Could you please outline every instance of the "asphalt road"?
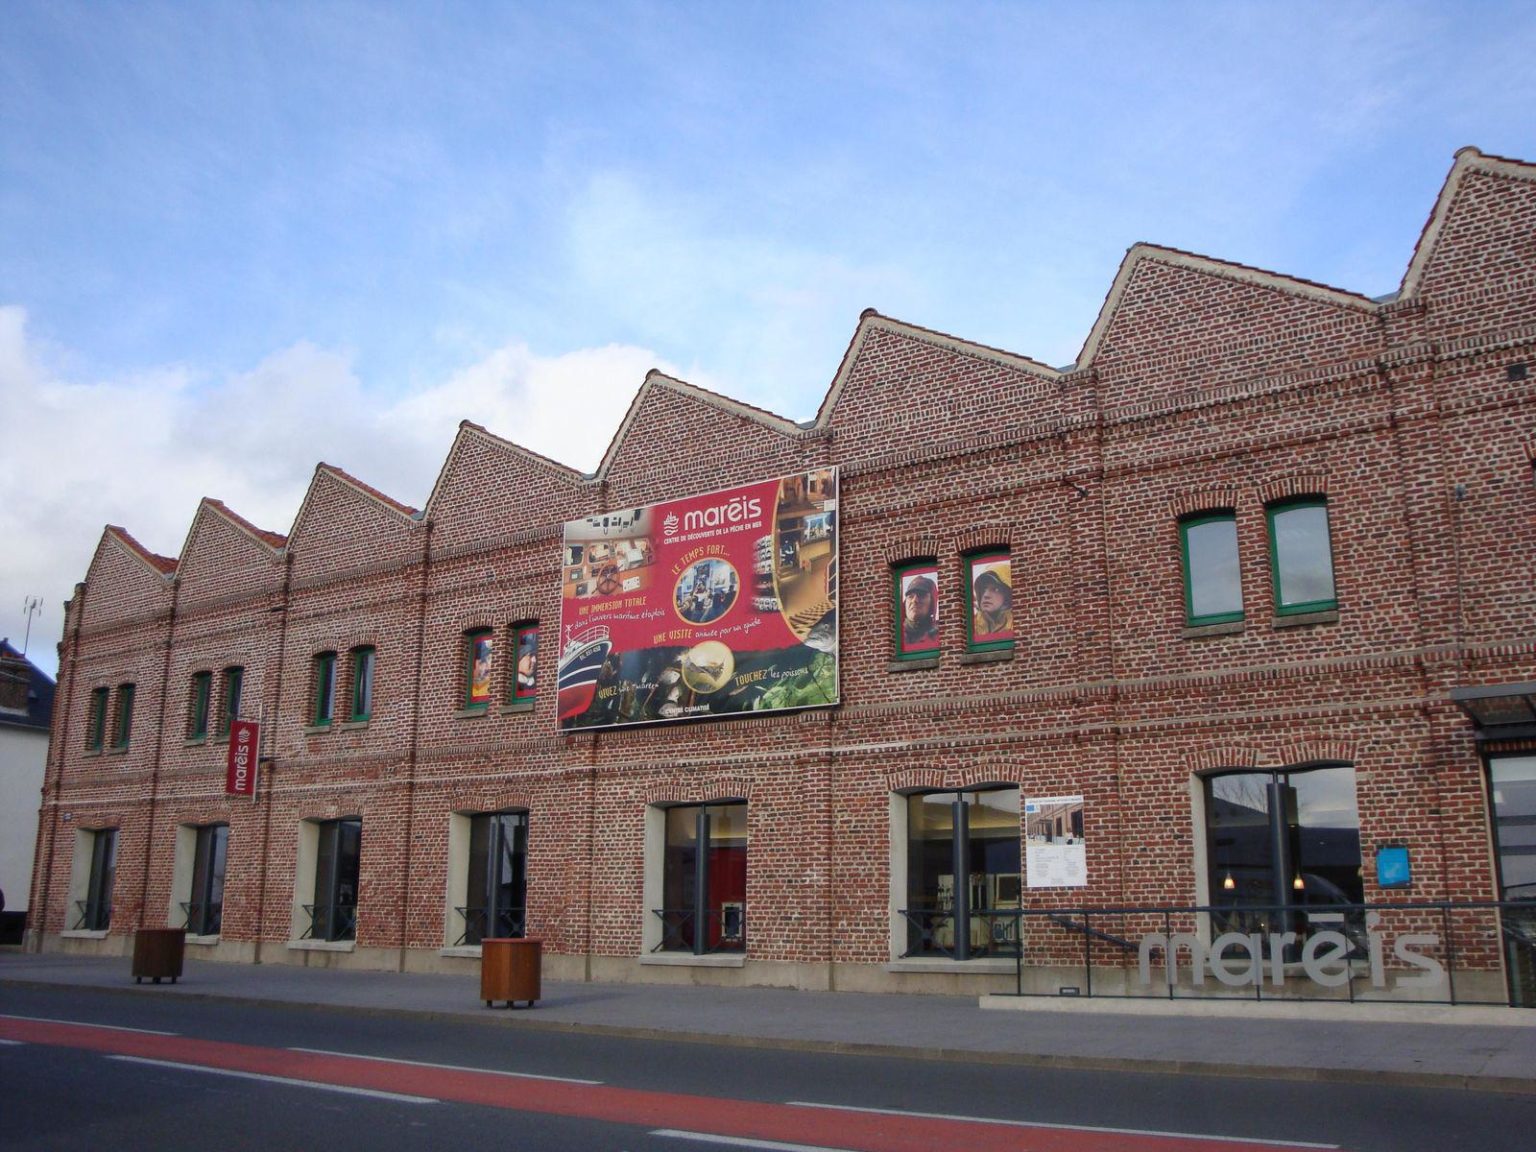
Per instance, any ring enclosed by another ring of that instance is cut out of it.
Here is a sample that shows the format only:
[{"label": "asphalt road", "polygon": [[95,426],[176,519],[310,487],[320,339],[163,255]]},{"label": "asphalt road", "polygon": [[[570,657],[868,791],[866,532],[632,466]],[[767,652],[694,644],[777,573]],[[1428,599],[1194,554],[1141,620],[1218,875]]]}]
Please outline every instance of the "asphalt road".
[{"label": "asphalt road", "polygon": [[857,1149],[878,1152],[941,1148],[1027,1149],[1031,1152],[1245,1152],[1301,1145],[1342,1147],[1362,1152],[1526,1151],[1536,1120],[1536,1097],[1346,1084],[1058,1070],[638,1040],[500,1026],[495,1019],[403,1018],[363,1012],[131,997],[79,990],[0,987],[0,1145],[7,1149],[193,1149],[354,1148],[368,1152],[454,1147],[575,1151],[728,1147]]}]

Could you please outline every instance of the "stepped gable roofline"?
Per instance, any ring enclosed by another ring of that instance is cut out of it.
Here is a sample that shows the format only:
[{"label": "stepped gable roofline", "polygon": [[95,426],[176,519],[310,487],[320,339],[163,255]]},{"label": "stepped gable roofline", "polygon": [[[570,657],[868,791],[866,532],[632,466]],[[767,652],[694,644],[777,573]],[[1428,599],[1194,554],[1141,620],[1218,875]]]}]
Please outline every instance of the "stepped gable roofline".
[{"label": "stepped gable roofline", "polygon": [[1457,195],[1468,174],[1476,172],[1527,181],[1536,181],[1536,164],[1483,153],[1475,147],[1467,146],[1456,151],[1455,160],[1417,242],[1398,294],[1402,300],[1417,297],[1423,276],[1432,257]]},{"label": "stepped gable roofline", "polygon": [[653,389],[661,388],[727,413],[747,419],[780,434],[794,437],[803,431],[799,424],[769,411],[722,395],[671,377],[654,368],[648,372],[613,437],[596,471],[588,478],[597,479],[606,477],[621,445],[647,397]]},{"label": "stepped gable roofline", "polygon": [[574,482],[580,482],[590,478],[587,474],[491,432],[478,423],[465,419],[460,422],[459,431],[445,459],[426,503],[424,518],[429,519],[435,514],[441,489],[451,464],[465,440],[472,437],[488,442],[500,449],[514,454],[543,469],[554,472]]},{"label": "stepped gable roofline", "polygon": [[866,308],[860,315],[860,319],[814,422],[815,427],[824,426],[830,419],[869,333],[875,330],[887,331],[939,346],[962,355],[990,360],[1047,381],[1058,381],[1062,374],[1059,370],[1032,358],[882,315],[875,308]]},{"label": "stepped gable roofline", "polygon": [[299,526],[304,522],[315,493],[324,476],[351,489],[384,508],[408,526],[422,523],[417,510],[391,498],[369,485],[357,479],[338,467],[322,462],[317,465],[311,482],[294,520],[288,539],[290,544],[298,534]]},{"label": "stepped gable roofline", "polygon": [[1361,294],[1302,278],[1160,245],[1138,242],[1129,249],[1107,294],[1098,316],[1077,359],[1078,369],[1091,368],[1102,340],[1119,308],[1137,266],[1143,261],[1153,261],[1175,267],[1180,267],[1214,277],[1242,282],[1333,306],[1373,313],[1379,306],[1375,301]]},{"label": "stepped gable roofline", "polygon": [[[198,519],[205,509],[222,517],[235,527],[249,536],[256,542],[275,554],[280,552],[286,547],[287,539],[285,535],[259,528],[232,510],[220,500],[210,497],[204,497],[200,502],[198,512],[193,521],[193,530]],[[193,532],[190,528],[187,539],[189,544]],[[185,558],[186,544],[181,555]]]},{"label": "stepped gable roofline", "polygon": [[174,576],[179,563],[174,559],[151,552],[141,544],[122,527],[110,524],[105,527],[104,538],[112,538],[131,555],[153,571],[164,580]]}]

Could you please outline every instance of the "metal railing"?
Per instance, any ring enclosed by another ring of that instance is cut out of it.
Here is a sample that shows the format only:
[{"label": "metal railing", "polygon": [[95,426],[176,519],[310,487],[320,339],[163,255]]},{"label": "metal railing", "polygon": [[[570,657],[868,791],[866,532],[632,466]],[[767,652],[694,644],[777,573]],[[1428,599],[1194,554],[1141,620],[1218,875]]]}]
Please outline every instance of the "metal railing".
[{"label": "metal railing", "polygon": [[184,914],[184,927],[190,935],[210,936],[220,934],[222,919],[222,902],[209,903],[195,902],[181,902],[180,906]]},{"label": "metal railing", "polygon": [[463,906],[454,909],[463,926],[463,930],[452,946],[478,945],[484,938],[520,938],[526,936],[526,908],[511,908],[497,909],[492,915],[490,910],[483,907]]},{"label": "metal railing", "polygon": [[107,931],[110,925],[112,907],[110,901],[103,904],[96,904],[90,899],[74,901],[77,914],[72,930],[77,931]]},{"label": "metal railing", "polygon": [[699,954],[741,952],[746,948],[747,926],[745,904],[731,903],[718,908],[705,910],[702,939],[696,931],[696,915],[694,909],[653,909],[653,914],[662,922],[661,940],[650,950],[654,953],[666,951]]},{"label": "metal railing", "polygon": [[957,931],[957,916],[952,910],[932,909],[901,909],[897,911],[908,924],[907,942],[903,958],[939,957],[949,959],[999,957],[1015,957],[1019,955],[1019,920],[1015,909],[974,909],[966,916],[966,928]]},{"label": "metal railing", "polygon": [[335,903],[331,904],[307,904],[301,906],[309,924],[299,939],[304,940],[342,941],[355,939],[357,905]]},{"label": "metal railing", "polygon": [[[1135,999],[1231,998],[1536,1006],[1536,901],[1433,902],[1340,904],[1202,905],[994,910],[971,914],[989,922],[1012,921],[1017,995],[1049,996],[1078,995]],[[953,957],[957,950],[935,920],[950,914],[902,911],[929,952]],[[971,947],[970,956],[997,955]]]}]

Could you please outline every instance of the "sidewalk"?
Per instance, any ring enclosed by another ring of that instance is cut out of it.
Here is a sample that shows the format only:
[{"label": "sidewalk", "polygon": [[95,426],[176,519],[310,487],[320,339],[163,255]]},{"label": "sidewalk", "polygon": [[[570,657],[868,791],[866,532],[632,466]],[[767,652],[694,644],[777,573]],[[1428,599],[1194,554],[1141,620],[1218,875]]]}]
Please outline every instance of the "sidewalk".
[{"label": "sidewalk", "polygon": [[188,960],[178,984],[134,984],[128,959],[0,952],[0,1015],[9,985],[72,986],[147,996],[215,999],[311,1006],[340,1010],[470,1018],[499,1025],[783,1048],[1123,1071],[1184,1073],[1409,1084],[1536,1095],[1536,1012],[1522,1009],[1337,1005],[1326,1019],[1280,1017],[1284,1005],[1244,1005],[1237,1013],[1205,1014],[1201,1006],[1090,1000],[1061,1009],[1058,1002],[991,997],[907,996],[678,985],[543,982],[544,996],[534,1009],[485,1008],[476,977],[314,969],[277,964],[237,965]]}]

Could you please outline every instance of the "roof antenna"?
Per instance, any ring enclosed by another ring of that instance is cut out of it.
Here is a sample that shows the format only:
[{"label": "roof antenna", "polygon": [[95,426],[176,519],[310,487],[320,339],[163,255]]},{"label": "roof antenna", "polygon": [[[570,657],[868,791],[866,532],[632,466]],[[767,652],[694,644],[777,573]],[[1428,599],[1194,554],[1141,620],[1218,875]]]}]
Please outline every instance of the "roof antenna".
[{"label": "roof antenna", "polygon": [[32,617],[40,611],[43,603],[41,597],[27,596],[24,603],[24,612],[26,616],[26,625],[22,655],[26,656],[29,644]]}]

